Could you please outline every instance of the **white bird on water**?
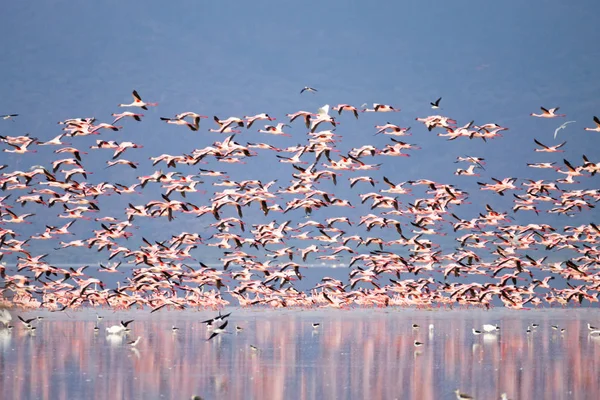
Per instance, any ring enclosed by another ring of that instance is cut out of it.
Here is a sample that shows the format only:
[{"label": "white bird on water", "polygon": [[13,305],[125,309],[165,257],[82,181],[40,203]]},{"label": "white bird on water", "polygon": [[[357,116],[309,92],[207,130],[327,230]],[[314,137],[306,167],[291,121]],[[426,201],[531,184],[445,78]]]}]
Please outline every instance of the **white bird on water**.
[{"label": "white bird on water", "polygon": [[562,129],[565,129],[567,125],[571,123],[575,122],[577,121],[568,121],[562,124],[562,125],[555,129],[554,134],[554,139],[556,139],[559,131]]},{"label": "white bird on water", "polygon": [[124,322],[122,320],[120,325],[115,325],[108,327],[106,327],[106,331],[110,334],[119,334],[125,332],[127,329],[127,325],[134,321],[132,320]]},{"label": "white bird on water", "polygon": [[493,332],[501,330],[500,329],[497,324],[495,325],[488,324],[484,324],[482,328],[484,332],[488,333]]}]

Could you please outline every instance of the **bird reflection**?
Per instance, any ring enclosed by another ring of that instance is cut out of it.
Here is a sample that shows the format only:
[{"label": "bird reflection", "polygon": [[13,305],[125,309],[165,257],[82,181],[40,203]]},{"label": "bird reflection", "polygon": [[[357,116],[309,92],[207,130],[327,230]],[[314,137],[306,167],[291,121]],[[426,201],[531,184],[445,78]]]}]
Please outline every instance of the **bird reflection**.
[{"label": "bird reflection", "polygon": [[[473,335],[473,326],[480,327],[484,322],[458,313],[456,318],[440,320],[428,314],[419,319],[420,330],[412,328],[414,316],[387,315],[374,310],[360,318],[349,318],[345,312],[329,312],[322,318],[328,322],[314,329],[312,321],[301,313],[277,314],[267,312],[264,319],[255,314],[231,315],[233,326],[244,326],[243,334],[220,335],[206,343],[206,332],[201,323],[205,315],[177,320],[178,340],[173,340],[172,321],[137,318],[132,330],[132,338],[142,337],[134,347],[125,335],[94,335],[95,317],[86,320],[53,321],[39,326],[33,338],[24,326],[16,326],[13,332],[0,328],[0,387],[15,398],[50,398],[59,400],[72,398],[103,399],[109,392],[114,400],[137,398],[189,398],[194,393],[202,393],[203,398],[267,398],[275,400],[329,398],[396,398],[402,393],[401,399],[433,399],[452,398],[454,389],[478,399],[498,399],[503,392],[511,399],[526,398],[534,392],[537,399],[566,398],[583,399],[600,392],[600,335],[591,333],[585,323],[575,317],[569,320],[551,321],[541,316],[534,335],[525,333],[530,322],[524,317],[500,319],[501,333]],[[436,341],[428,339],[434,332],[423,329],[436,321]],[[562,341],[559,329],[565,329]],[[558,322],[558,330],[551,329]]]},{"label": "bird reflection", "polygon": [[111,346],[116,347],[122,345],[124,341],[124,335],[118,334],[109,334],[107,335],[106,336],[106,340]]},{"label": "bird reflection", "polygon": [[139,350],[135,347],[131,347],[130,349],[131,353],[137,357],[138,359],[140,358],[140,354]]},{"label": "bird reflection", "polygon": [[4,328],[0,328],[0,349],[5,350],[6,350],[10,347],[12,339],[11,331],[8,329]]}]

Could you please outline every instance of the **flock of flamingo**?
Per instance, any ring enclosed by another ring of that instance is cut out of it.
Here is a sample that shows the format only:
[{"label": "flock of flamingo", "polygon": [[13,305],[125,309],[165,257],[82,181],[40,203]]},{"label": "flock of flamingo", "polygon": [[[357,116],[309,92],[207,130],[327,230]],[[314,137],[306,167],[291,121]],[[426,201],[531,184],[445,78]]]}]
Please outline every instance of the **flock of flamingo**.
[{"label": "flock of flamingo", "polygon": [[[301,308],[322,307],[344,308],[397,306],[426,308],[462,305],[488,308],[497,303],[516,310],[532,306],[597,303],[599,286],[600,227],[592,222],[573,226],[555,226],[545,223],[516,224],[515,217],[527,213],[574,216],[589,212],[600,199],[600,189],[570,189],[583,182],[593,187],[600,162],[583,155],[580,163],[548,155],[544,162],[526,163],[528,170],[545,169],[556,174],[554,180],[488,176],[484,158],[474,155],[457,155],[456,162],[462,166],[453,173],[480,191],[465,191],[456,185],[420,178],[401,182],[389,173],[380,181],[370,172],[398,163],[401,169],[406,156],[419,163],[418,146],[402,141],[411,128],[387,122],[374,126],[372,134],[390,141],[380,149],[370,144],[344,150],[341,129],[369,113],[386,115],[381,121],[392,119],[401,109],[384,103],[358,108],[344,103],[331,108],[326,104],[316,112],[298,111],[287,115],[286,123],[271,123],[275,118],[266,113],[241,117],[217,118],[206,134],[200,132],[204,116],[191,111],[163,118],[161,128],[187,135],[227,135],[209,146],[189,150],[184,154],[152,156],[146,166],[126,159],[127,155],[144,147],[123,137],[123,125],[147,123],[148,117],[141,112],[113,113],[114,121],[98,123],[94,117],[60,120],[61,133],[46,142],[32,136],[0,136],[4,160],[31,162],[31,166],[19,171],[14,165],[0,165],[0,257],[6,258],[0,268],[4,284],[0,291],[4,304],[25,309],[46,308],[54,312],[94,305],[115,309],[148,308],[153,312],[163,309],[206,308],[217,309],[227,305]],[[450,141],[445,151],[460,153],[460,140],[498,140],[507,128],[494,123],[460,125],[448,116],[431,115],[415,118],[427,129],[417,135],[435,135]],[[75,247],[92,249],[105,258],[98,269],[84,264],[66,269],[52,263],[52,254],[37,254],[36,242],[53,241],[56,253]],[[290,181],[236,180],[223,170],[229,164],[249,162],[253,159],[289,174]],[[307,291],[296,288],[313,262],[334,262],[349,259],[347,280],[325,277]],[[135,235],[140,220],[157,218],[162,226],[188,219],[192,230],[165,237],[161,228]],[[282,148],[256,140],[247,143],[242,137],[290,136],[291,123],[302,127],[306,134],[288,139],[305,143]],[[86,160],[91,152],[111,152],[102,168],[111,170],[111,182],[93,182],[93,166]],[[512,198],[512,210],[501,210],[475,200],[481,190]],[[82,219],[94,224],[95,230],[66,242],[74,223]],[[42,147],[55,149],[56,159],[49,165],[39,165],[31,155]],[[552,146],[532,137],[535,152],[560,153],[567,142]],[[202,252],[210,247],[221,250],[220,267],[208,266]],[[154,106],[133,90],[133,102],[118,106],[143,110]],[[122,169],[139,171],[151,169],[128,186],[120,178]],[[461,206],[469,200],[481,211],[472,219],[462,219]],[[115,287],[107,287],[101,275],[120,272],[125,278]],[[355,213],[348,192],[370,207],[369,214]],[[542,108],[542,114],[530,114],[535,118],[564,118],[555,108]],[[103,208],[102,200],[118,194],[120,207]],[[68,142],[85,141],[86,135],[98,139],[86,149]],[[53,227],[46,221],[58,211],[65,224]],[[34,235],[24,235],[19,227],[27,223],[39,228]],[[154,189],[158,194],[144,204],[135,201]],[[315,88],[304,87],[300,96],[320,96]],[[452,251],[443,251],[440,240],[453,241]],[[594,116],[595,127],[584,129],[600,133],[600,121]],[[332,216],[329,210],[348,210],[341,216]],[[247,226],[247,215],[262,222]],[[13,122],[3,122],[2,132],[13,127]],[[19,114],[7,114],[3,119],[15,121]],[[438,111],[441,98],[429,105]]]}]

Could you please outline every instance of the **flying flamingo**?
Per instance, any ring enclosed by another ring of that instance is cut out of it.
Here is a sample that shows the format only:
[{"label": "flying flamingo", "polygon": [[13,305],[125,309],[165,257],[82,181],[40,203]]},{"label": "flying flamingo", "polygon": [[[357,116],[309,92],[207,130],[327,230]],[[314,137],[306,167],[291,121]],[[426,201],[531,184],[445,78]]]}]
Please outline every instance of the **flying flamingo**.
[{"label": "flying flamingo", "polygon": [[265,133],[273,135],[276,135],[290,137],[292,136],[283,132],[283,127],[289,127],[291,126],[283,123],[278,123],[276,126],[266,125],[264,130],[258,130],[259,133]]},{"label": "flying flamingo", "polygon": [[11,144],[13,143],[6,143],[9,145],[15,148],[14,150],[3,149],[4,152],[11,153],[20,154],[31,153],[35,153],[38,151],[32,150],[28,150],[28,146],[32,145],[31,144],[36,142],[36,139],[30,138],[29,140],[21,145]]},{"label": "flying flamingo", "polygon": [[554,146],[547,146],[534,139],[535,143],[542,147],[541,149],[535,149],[536,152],[564,152],[564,150],[557,150],[562,147],[567,143],[566,141],[558,145]]},{"label": "flying flamingo", "polygon": [[542,109],[542,114],[538,114],[532,113],[530,115],[535,117],[544,118],[549,118],[564,117],[567,115],[565,114],[556,114],[556,111],[560,110],[559,109],[559,107],[551,108],[552,109],[547,109],[543,107],[540,107],[541,111]]},{"label": "flying flamingo", "polygon": [[246,128],[249,129],[254,122],[258,120],[265,120],[272,121],[277,119],[272,117],[271,117],[266,113],[263,113],[252,116],[244,116],[244,119],[246,119]]},{"label": "flying flamingo", "polygon": [[298,111],[298,112],[290,114],[286,114],[286,116],[290,118],[290,123],[291,123],[296,119],[300,117],[302,117],[307,128],[307,130],[310,126],[310,119],[312,115],[314,115],[315,114],[309,112],[303,111]]},{"label": "flying flamingo", "polygon": [[65,136],[66,136],[66,133],[63,133],[46,142],[40,142],[37,144],[41,146],[48,145],[70,145],[70,143],[65,143],[60,140]]},{"label": "flying flamingo", "polygon": [[332,108],[334,111],[338,111],[338,115],[341,115],[342,111],[347,111],[352,112],[357,120],[359,116],[357,108],[353,106],[346,104],[340,104]]},{"label": "flying flamingo", "polygon": [[117,106],[122,107],[139,107],[145,110],[148,110],[147,106],[156,106],[159,104],[157,103],[147,103],[143,101],[136,90],[133,90],[132,95],[134,99],[135,100],[131,103],[127,104],[120,104]]},{"label": "flying flamingo", "polygon": [[139,122],[144,115],[145,114],[138,114],[131,112],[125,112],[121,113],[115,113],[111,114],[115,119],[112,123],[113,125],[118,121],[123,118],[128,117],[130,117],[134,119]]},{"label": "flying flamingo", "polygon": [[596,115],[595,117],[594,115],[593,120],[596,125],[597,126],[593,128],[589,128],[587,127],[583,130],[590,131],[600,132],[600,120]]},{"label": "flying flamingo", "polygon": [[108,166],[104,168],[106,169],[109,168],[115,165],[127,165],[134,169],[138,169],[137,168],[138,163],[136,163],[123,159],[119,159],[119,160],[107,162]]},{"label": "flying flamingo", "polygon": [[398,108],[394,108],[393,106],[375,103],[373,103],[373,109],[364,108],[361,112],[397,112],[402,111]]},{"label": "flying flamingo", "polygon": [[7,223],[22,223],[31,224],[31,222],[26,222],[25,219],[29,217],[33,216],[36,214],[29,213],[18,216],[14,213],[7,209],[6,208],[4,216],[5,215],[7,214],[11,216],[11,219],[5,220],[7,219],[4,219],[0,220],[0,222]]},{"label": "flying flamingo", "polygon": [[480,174],[478,174],[474,173],[474,168],[478,167],[477,165],[473,164],[474,165],[470,165],[466,170],[464,169],[460,169],[460,168],[456,170],[455,175],[474,176],[480,176]]},{"label": "flying flamingo", "polygon": [[164,121],[169,124],[179,125],[186,126],[191,130],[196,132],[199,128],[200,119],[204,116],[197,116],[193,118],[193,123],[188,122],[183,119],[173,118],[160,117],[160,120]]}]

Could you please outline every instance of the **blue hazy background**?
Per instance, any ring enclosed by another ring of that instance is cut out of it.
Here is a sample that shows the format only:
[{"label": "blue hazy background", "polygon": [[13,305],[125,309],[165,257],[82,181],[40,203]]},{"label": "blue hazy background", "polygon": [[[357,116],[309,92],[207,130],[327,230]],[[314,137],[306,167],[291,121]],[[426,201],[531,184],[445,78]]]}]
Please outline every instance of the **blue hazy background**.
[{"label": "blue hazy background", "polygon": [[[14,122],[0,120],[0,134],[15,136],[27,133],[46,141],[62,132],[57,122],[68,118],[95,117],[101,122],[112,122],[111,113],[126,111],[116,105],[130,102],[133,88],[147,101],[160,103],[147,111],[141,123],[125,118],[120,132],[102,131],[102,135],[66,140],[85,152],[98,139],[143,143],[144,149],[130,149],[121,157],[141,164],[137,171],[124,166],[103,169],[113,151],[96,149],[83,157],[83,166],[95,173],[87,178],[92,184],[104,181],[129,185],[137,183],[136,177],[153,173],[149,157],[164,154],[180,155],[224,139],[226,135],[206,131],[215,127],[212,117],[243,116],[265,112],[286,123],[285,114],[303,110],[315,112],[322,105],[381,103],[400,107],[401,113],[363,113],[357,122],[351,114],[343,114],[336,132],[344,137],[337,145],[342,154],[368,143],[380,148],[391,142],[389,136],[375,135],[375,126],[388,122],[411,127],[412,136],[397,138],[422,147],[407,158],[388,157],[364,158],[367,163],[382,163],[380,170],[366,173],[342,171],[337,187],[326,181],[317,186],[359,207],[354,210],[332,207],[314,211],[312,219],[320,221],[337,215],[350,215],[354,222],[369,211],[370,203],[361,206],[358,194],[385,189],[383,175],[395,182],[424,178],[455,186],[470,193],[469,204],[451,210],[466,220],[477,216],[487,203],[499,211],[512,210],[512,191],[503,198],[492,192],[481,191],[476,182],[513,177],[551,180],[564,177],[552,170],[532,170],[525,163],[555,161],[562,168],[563,157],[580,166],[582,154],[600,162],[600,134],[582,130],[593,126],[592,117],[599,114],[600,48],[594,44],[599,38],[596,21],[600,3],[593,1],[498,2],[442,1],[397,2],[323,1],[288,2],[270,1],[166,2],[153,0],[141,2],[103,1],[96,2],[42,1],[4,3],[0,15],[0,36],[5,39],[0,62],[0,114],[20,113]],[[243,166],[214,161],[194,167],[178,167],[185,175],[198,172],[198,167],[226,171],[232,180],[257,179],[278,181],[275,187],[286,187],[294,171],[290,164],[278,164],[274,153],[258,149],[259,157],[246,158]],[[415,118],[438,114],[457,119],[459,127],[474,119],[476,124],[496,123],[509,128],[501,138],[485,142],[463,138],[450,142],[425,129]],[[136,248],[142,236],[161,241],[184,230],[201,233],[204,238],[217,231],[207,226],[215,221],[210,214],[199,219],[179,214],[174,222],[136,218],[135,236],[123,244]],[[101,212],[90,217],[112,216],[123,220],[127,202],[138,205],[159,197],[159,186],[151,183],[142,195],[111,196],[99,199]],[[236,136],[237,143],[266,142],[281,147],[307,143],[306,131],[299,121],[289,131],[294,138],[274,137],[255,132],[265,124],[258,120],[253,127]],[[596,208],[570,218],[555,214],[523,212],[512,214],[518,223],[549,223],[558,227],[599,221]],[[10,164],[6,172],[69,157],[52,153],[58,147],[48,146],[36,154],[12,155],[0,152],[0,164]],[[61,206],[48,210],[33,204],[14,211],[37,212],[32,225],[15,227],[24,237],[43,231],[46,224],[60,226],[69,221],[56,218]],[[200,132],[165,124],[157,119],[190,110],[212,118],[201,122]],[[84,264],[105,259],[106,254],[82,249],[54,252],[48,261]],[[302,211],[264,216],[256,205],[244,209],[244,220],[247,224],[304,220]],[[457,156],[483,156],[488,163],[480,178],[454,176],[454,171],[469,164],[453,164]],[[189,195],[186,200],[198,205],[208,204],[211,193],[222,188],[209,186],[216,178],[202,177],[207,195]],[[559,107],[568,117],[548,120],[529,117],[541,107]],[[568,140],[563,154],[534,153],[534,138],[550,146]],[[223,253],[217,248],[203,246],[194,253],[199,262],[214,263]],[[70,230],[80,238],[88,238],[100,222],[77,221]],[[370,174],[380,182],[374,190],[363,182],[350,190],[348,177]],[[598,175],[564,188],[597,189]],[[35,254],[49,251],[58,241],[29,243]],[[393,229],[375,230],[363,236],[383,235],[388,241],[398,238]],[[424,194],[424,189],[413,187],[416,196],[399,196],[403,206]],[[435,238],[448,252],[458,245],[452,238]],[[554,129],[567,120],[577,121],[561,131],[557,140],[552,139]],[[431,110],[429,103],[442,96],[442,110]],[[319,93],[298,93],[306,85],[317,88]],[[285,195],[277,202],[283,206],[293,198]],[[227,207],[223,217],[236,215]],[[365,231],[348,227],[348,234]],[[312,243],[291,243],[303,248]]]}]

